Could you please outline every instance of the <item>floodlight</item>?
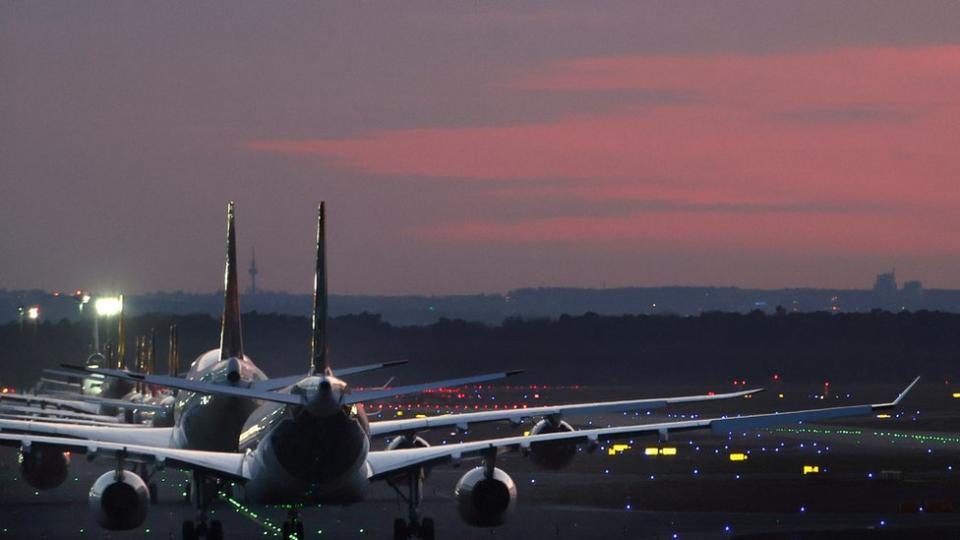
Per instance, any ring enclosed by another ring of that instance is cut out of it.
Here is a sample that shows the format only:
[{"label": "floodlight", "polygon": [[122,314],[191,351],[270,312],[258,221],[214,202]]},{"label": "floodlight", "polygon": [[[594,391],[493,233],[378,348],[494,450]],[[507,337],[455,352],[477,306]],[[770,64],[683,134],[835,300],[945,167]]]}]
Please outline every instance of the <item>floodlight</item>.
[{"label": "floodlight", "polygon": [[100,297],[95,300],[94,305],[97,312],[100,316],[111,316],[116,315],[122,311],[122,300],[117,297]]},{"label": "floodlight", "polygon": [[40,314],[40,310],[39,306],[32,306],[27,311],[27,315],[30,320],[37,320]]}]

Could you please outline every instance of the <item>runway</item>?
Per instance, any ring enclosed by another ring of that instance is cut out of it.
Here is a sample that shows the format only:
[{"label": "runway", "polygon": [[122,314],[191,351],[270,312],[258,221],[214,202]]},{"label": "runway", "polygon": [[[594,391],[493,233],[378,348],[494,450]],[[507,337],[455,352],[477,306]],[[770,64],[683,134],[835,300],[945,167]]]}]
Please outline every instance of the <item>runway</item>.
[{"label": "runway", "polygon": [[[676,438],[665,442],[636,440],[620,451],[604,444],[594,452],[581,452],[568,469],[560,472],[541,471],[520,455],[503,456],[497,463],[513,477],[518,486],[518,509],[506,526],[495,529],[474,529],[460,522],[452,492],[457,479],[474,463],[465,461],[460,468],[445,465],[432,471],[425,485],[423,514],[435,518],[438,538],[476,539],[585,538],[815,538],[832,537],[898,538],[958,536],[960,524],[960,440],[957,433],[927,429],[958,424],[950,402],[922,403],[929,407],[917,416],[916,409],[889,419],[866,418],[841,424],[799,426],[759,432]],[[20,479],[15,450],[0,448],[0,534],[8,538],[179,538],[181,522],[194,514],[181,492],[186,475],[173,469],[161,472],[160,502],[151,507],[144,529],[126,533],[102,531],[87,508],[86,493],[95,478],[111,466],[74,455],[68,482],[54,490],[37,492]],[[393,519],[406,511],[388,485],[376,484],[366,502],[349,507],[306,508],[303,513],[308,538],[391,538]],[[244,507],[225,498],[216,505],[215,518],[223,521],[228,538],[262,538],[274,535],[287,512],[284,508]],[[514,433],[513,427],[499,427],[470,433],[470,437]],[[432,433],[431,443],[456,442],[451,433]],[[802,474],[806,466],[816,466],[819,472]],[[612,418],[596,418],[593,423],[612,423]],[[730,460],[735,453],[747,456],[741,461]],[[674,448],[675,454],[656,452],[665,448]]]}]

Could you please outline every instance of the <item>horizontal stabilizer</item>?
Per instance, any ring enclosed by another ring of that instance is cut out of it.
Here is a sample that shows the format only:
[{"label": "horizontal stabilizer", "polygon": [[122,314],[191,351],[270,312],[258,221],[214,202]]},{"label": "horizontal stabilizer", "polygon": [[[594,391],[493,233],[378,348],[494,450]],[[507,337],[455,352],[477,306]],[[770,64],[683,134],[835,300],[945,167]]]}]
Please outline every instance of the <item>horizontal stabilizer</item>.
[{"label": "horizontal stabilizer", "polygon": [[[254,380],[250,387],[258,390],[279,390],[295,384],[306,376],[301,374],[255,381]],[[358,374],[400,365],[406,364],[407,360],[395,361],[351,367],[336,370],[336,376],[340,377]]]},{"label": "horizontal stabilizer", "polygon": [[63,364],[63,368],[99,373],[106,376],[182,390],[186,391],[212,395],[219,395],[299,405],[303,404],[303,398],[294,395],[229,385],[222,385],[161,375],[153,375],[96,368],[88,368]]},{"label": "horizontal stabilizer", "polygon": [[351,393],[344,397],[344,403],[349,404],[378,400],[405,394],[417,393],[433,389],[453,387],[490,381],[508,377],[522,373],[523,370],[510,371],[452,379],[431,382],[383,389],[359,390]]}]

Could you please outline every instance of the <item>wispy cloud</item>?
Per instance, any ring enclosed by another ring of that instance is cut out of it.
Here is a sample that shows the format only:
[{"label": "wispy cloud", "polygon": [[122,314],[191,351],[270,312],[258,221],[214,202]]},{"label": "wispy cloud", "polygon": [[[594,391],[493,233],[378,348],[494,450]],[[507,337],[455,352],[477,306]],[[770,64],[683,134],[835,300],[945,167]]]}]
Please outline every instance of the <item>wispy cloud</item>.
[{"label": "wispy cloud", "polygon": [[[251,141],[245,147],[259,151],[336,160],[344,167],[374,175],[431,177],[514,184],[486,190],[488,196],[541,202],[545,198],[574,198],[593,204],[584,211],[549,219],[454,222],[410,231],[428,239],[486,239],[510,242],[557,242],[629,239],[698,246],[710,243],[736,249],[764,250],[776,246],[816,250],[950,250],[957,244],[931,216],[949,217],[960,205],[955,179],[960,176],[960,158],[953,147],[960,136],[960,125],[951,119],[960,117],[960,47],[872,47],[761,55],[680,55],[583,58],[547,64],[505,84],[516,91],[577,96],[576,107],[548,121],[513,125],[377,131],[361,138]],[[601,112],[590,111],[593,98],[626,91],[643,96],[673,96],[664,102],[640,102]]]}]

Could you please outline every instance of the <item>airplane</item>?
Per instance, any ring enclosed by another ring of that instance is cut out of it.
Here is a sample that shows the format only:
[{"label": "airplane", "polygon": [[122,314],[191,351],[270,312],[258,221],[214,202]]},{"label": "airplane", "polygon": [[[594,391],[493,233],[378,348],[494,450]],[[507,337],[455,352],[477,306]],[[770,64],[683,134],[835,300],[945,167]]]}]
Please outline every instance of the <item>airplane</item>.
[{"label": "airplane", "polygon": [[[253,399],[228,396],[212,397],[179,391],[172,406],[173,426],[146,428],[138,425],[106,428],[96,425],[0,419],[0,429],[53,434],[80,438],[95,437],[100,440],[202,450],[232,451],[236,449],[236,440],[244,421],[259,404]],[[258,383],[269,385],[267,377],[243,352],[236,256],[235,203],[229,202],[227,212],[227,249],[225,270],[224,309],[221,321],[220,347],[206,352],[195,359],[186,375],[186,380],[203,380],[210,384],[249,386]],[[41,446],[22,454],[21,467],[25,480],[40,490],[59,486],[66,478],[67,457],[51,448]],[[134,390],[137,382],[118,378],[107,378],[116,383],[103,385],[104,393],[109,389],[127,389],[126,398],[101,398],[97,404],[31,396],[19,397],[29,403],[37,403],[38,399],[51,406],[73,406],[82,412],[95,413],[90,408],[106,405],[121,406],[132,397],[129,391]],[[137,408],[167,412],[172,404],[156,404],[136,403]],[[97,374],[83,374],[93,378],[104,378]],[[153,494],[156,488],[152,484],[149,489]],[[96,422],[100,418],[87,418]]]},{"label": "airplane", "polygon": [[[326,280],[324,249],[324,209],[319,208],[310,369],[302,379],[279,391],[212,384],[206,381],[168,381],[172,387],[211,396],[253,397],[265,402],[245,423],[236,452],[201,451],[27,434],[0,434],[0,443],[25,448],[40,446],[116,459],[116,469],[99,477],[90,489],[90,504],[100,525],[108,529],[134,529],[144,521],[149,501],[143,480],[123,466],[129,462],[163,464],[191,472],[198,519],[183,521],[183,540],[200,538],[220,540],[225,536],[221,522],[208,520],[207,511],[221,484],[236,483],[238,495],[248,503],[292,505],[282,536],[304,538],[297,504],[351,504],[362,500],[372,481],[390,482],[407,503],[407,517],[394,520],[394,539],[418,538],[433,540],[436,531],[433,519],[419,516],[424,470],[440,464],[471,458],[482,458],[482,464],[464,473],[454,491],[460,517],[471,526],[489,527],[501,525],[514,508],[517,495],[515,483],[506,472],[496,466],[497,455],[512,451],[566,455],[572,445],[654,434],[665,439],[671,432],[705,430],[721,433],[859,415],[896,407],[920,379],[916,379],[891,402],[743,416],[674,421],[584,430],[559,429],[549,432],[444,445],[371,450],[371,432],[362,403],[442,385],[452,386],[470,378],[372,391],[355,391],[342,379],[334,375],[328,362],[325,328],[326,306]],[[412,423],[394,423],[378,432],[411,433],[430,426],[421,419],[412,419]],[[88,368],[92,372],[144,381],[159,377]],[[493,420],[493,416],[483,417],[454,414],[440,422]],[[500,411],[500,419],[513,420],[516,411]],[[592,407],[616,407],[609,404],[581,404],[585,411]],[[400,492],[399,483],[406,482],[407,494]],[[562,408],[553,413],[567,414]]]},{"label": "airplane", "polygon": [[[111,421],[109,417],[95,413],[104,404],[120,406],[132,405],[129,400],[137,398],[136,408],[162,414],[168,413],[172,405],[143,403],[141,395],[126,394],[125,399],[100,398],[97,404],[40,396],[17,396],[28,403],[80,409],[78,413],[58,412],[65,419],[55,422],[37,418],[23,419],[29,409],[11,410],[17,418],[0,418],[0,430],[47,434],[104,441],[209,451],[235,451],[243,424],[259,405],[255,392],[281,389],[300,379],[301,375],[269,379],[243,351],[236,256],[235,205],[230,201],[227,213],[227,249],[225,269],[224,309],[221,321],[220,347],[206,352],[195,360],[184,378],[166,376],[163,380],[178,381],[179,387],[130,377],[107,377],[123,384],[105,384],[103,388],[143,388],[146,384],[181,389],[172,400],[173,421],[171,426],[146,428],[140,425],[103,427],[102,423]],[[68,457],[54,449],[41,445],[22,452],[21,469],[25,481],[38,489],[53,489],[67,479]],[[194,381],[207,386],[218,385],[249,389],[255,393],[248,395],[211,395],[192,392],[183,385]],[[404,364],[406,359],[345,368],[341,373],[356,374]],[[497,373],[470,378],[470,382],[485,382],[507,376]],[[124,374],[128,371],[91,366],[89,362],[83,369],[103,370]],[[103,378],[102,373],[69,371],[91,378]],[[156,500],[156,484],[149,483],[150,500]],[[154,475],[143,467],[140,472],[149,479]]]}]

